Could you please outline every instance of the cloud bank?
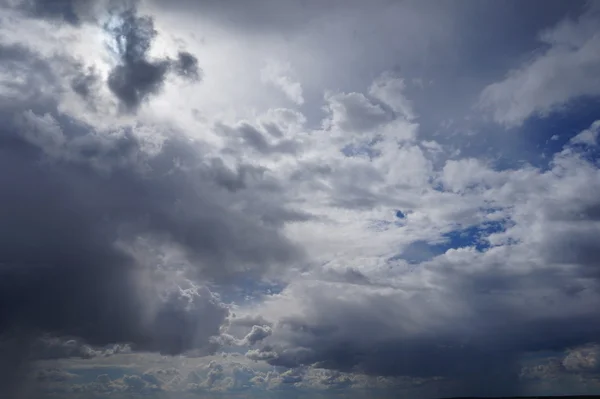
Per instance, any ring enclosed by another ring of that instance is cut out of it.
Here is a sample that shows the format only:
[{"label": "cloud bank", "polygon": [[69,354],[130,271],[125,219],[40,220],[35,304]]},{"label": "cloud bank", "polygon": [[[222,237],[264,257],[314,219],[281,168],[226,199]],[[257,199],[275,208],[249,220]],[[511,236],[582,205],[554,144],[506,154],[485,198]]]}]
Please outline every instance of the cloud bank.
[{"label": "cloud bank", "polygon": [[[436,4],[429,2],[309,2],[205,3],[177,0],[168,8],[156,1],[25,1],[2,2],[0,13],[0,343],[0,389],[12,397],[130,397],[314,395],[346,397],[508,395],[594,392],[600,389],[598,359],[600,283],[598,270],[600,226],[600,115],[591,110],[597,98],[597,3],[536,2],[515,14],[516,2],[483,5],[473,1]],[[508,36],[514,45],[490,50],[511,22],[521,27]]]}]

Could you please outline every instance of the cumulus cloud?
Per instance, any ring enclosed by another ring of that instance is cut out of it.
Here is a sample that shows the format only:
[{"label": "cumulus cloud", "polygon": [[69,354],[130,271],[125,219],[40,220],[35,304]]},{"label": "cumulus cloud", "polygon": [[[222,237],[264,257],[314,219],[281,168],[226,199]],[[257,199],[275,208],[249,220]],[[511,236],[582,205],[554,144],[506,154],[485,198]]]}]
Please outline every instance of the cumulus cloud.
[{"label": "cumulus cloud", "polygon": [[250,332],[245,336],[244,340],[247,345],[253,345],[261,341],[271,335],[271,328],[268,326],[260,326],[254,325]]},{"label": "cumulus cloud", "polygon": [[[595,209],[600,176],[594,160],[588,157],[589,151],[595,151],[596,143],[577,137],[553,158],[551,170],[544,171],[530,167],[516,170],[497,171],[475,160],[448,161],[440,176],[448,187],[444,196],[457,195],[463,202],[475,197],[484,197],[490,208],[501,209],[502,219],[511,221],[502,231],[488,234],[489,250],[477,249],[471,241],[460,248],[446,250],[408,274],[398,271],[384,274],[386,285],[381,285],[376,276],[363,269],[371,279],[357,285],[342,281],[329,282],[310,280],[293,282],[284,292],[265,304],[265,318],[277,313],[279,320],[261,350],[248,352],[250,359],[264,359],[274,365],[293,367],[312,364],[333,370],[361,372],[374,375],[409,376],[418,378],[449,377],[462,382],[460,391],[478,395],[493,392],[515,393],[519,386],[517,360],[523,353],[544,350],[564,350],[595,341],[600,327],[595,321],[598,281],[593,265],[597,263],[597,224],[589,209]],[[593,363],[593,350],[566,357],[573,364]],[[513,297],[528,301],[528,307],[520,307]],[[581,133],[583,138],[589,137],[589,129]],[[571,330],[570,325],[579,325],[577,331]],[[288,309],[284,316],[278,307]]]}]

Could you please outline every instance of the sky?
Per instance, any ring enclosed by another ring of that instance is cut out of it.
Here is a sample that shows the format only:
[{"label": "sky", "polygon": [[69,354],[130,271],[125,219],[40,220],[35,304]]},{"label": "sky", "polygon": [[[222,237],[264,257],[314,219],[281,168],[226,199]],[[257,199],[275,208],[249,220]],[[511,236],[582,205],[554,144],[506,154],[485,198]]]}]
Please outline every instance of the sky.
[{"label": "sky", "polygon": [[600,1],[358,0],[0,0],[0,392],[12,399],[161,398],[433,398],[461,396],[600,394]]}]

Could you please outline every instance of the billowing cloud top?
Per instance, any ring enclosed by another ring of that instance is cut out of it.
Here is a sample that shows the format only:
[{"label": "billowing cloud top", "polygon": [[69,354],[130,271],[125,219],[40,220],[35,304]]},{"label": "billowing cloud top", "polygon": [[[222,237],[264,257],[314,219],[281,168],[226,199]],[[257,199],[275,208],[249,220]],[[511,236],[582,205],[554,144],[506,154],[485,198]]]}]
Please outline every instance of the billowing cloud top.
[{"label": "billowing cloud top", "polygon": [[357,397],[503,395],[600,392],[600,113],[600,18],[598,2],[483,2],[305,1],[214,2],[133,0],[8,0],[0,3],[0,274],[0,390],[11,398],[148,397],[258,397],[276,395]]}]

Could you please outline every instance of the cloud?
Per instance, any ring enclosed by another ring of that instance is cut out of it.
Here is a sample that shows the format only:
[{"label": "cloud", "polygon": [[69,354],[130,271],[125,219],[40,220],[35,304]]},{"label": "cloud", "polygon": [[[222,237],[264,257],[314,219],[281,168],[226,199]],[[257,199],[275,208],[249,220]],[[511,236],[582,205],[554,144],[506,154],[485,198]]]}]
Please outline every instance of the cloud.
[{"label": "cloud", "polygon": [[72,83],[72,90],[86,100],[91,100],[91,98],[98,89],[98,85],[100,82],[100,78],[91,66],[87,71],[83,71],[73,78]]},{"label": "cloud", "polygon": [[[480,249],[470,240],[434,255],[407,273],[402,262],[385,272],[363,266],[359,269],[366,278],[361,285],[341,280],[325,281],[316,271],[307,278],[294,281],[280,294],[272,296],[261,308],[263,317],[276,323],[260,349],[247,352],[248,358],[267,360],[270,364],[287,367],[314,366],[338,371],[419,378],[449,378],[455,381],[457,391],[469,394],[513,394],[520,389],[518,359],[526,353],[540,351],[563,351],[593,342],[600,331],[600,325],[595,322],[599,282],[594,266],[598,260],[597,246],[598,228],[592,209],[596,208],[600,176],[594,160],[587,154],[596,150],[595,141],[585,139],[594,128],[594,124],[556,154],[548,171],[530,167],[500,171],[473,159],[448,160],[439,175],[449,191],[432,193],[447,198],[456,196],[467,203],[473,198],[484,198],[489,208],[501,210],[502,219],[511,221],[498,231],[485,233],[490,249]],[[569,358],[572,364],[593,364],[594,353],[591,349]],[[409,213],[401,228],[406,232],[415,214]]]},{"label": "cloud", "polygon": [[[199,198],[186,172],[172,168],[174,159],[196,164],[195,156],[175,141],[167,141],[158,155],[148,157],[132,134],[107,136],[95,133],[64,132],[54,118],[48,114],[40,117],[26,110],[15,125],[5,128],[2,138],[9,146],[4,148],[2,182],[15,188],[2,194],[2,213],[16,228],[4,230],[2,297],[4,303],[11,303],[12,310],[3,313],[0,324],[4,330],[16,323],[68,334],[80,334],[96,343],[132,341],[150,349],[178,352],[193,346],[193,335],[182,340],[185,329],[194,325],[193,330],[201,327],[210,335],[223,319],[226,313],[208,290],[195,288],[177,289],[164,299],[161,310],[157,309],[155,337],[143,337],[144,317],[134,283],[135,276],[142,272],[133,256],[118,246],[119,241],[134,244],[136,235],[145,235],[149,239],[160,239],[182,247],[195,264],[195,270],[201,275],[218,279],[247,270],[239,268],[238,258],[247,266],[257,261],[256,266],[286,259],[295,252],[292,246],[279,239],[275,230],[254,223],[251,217],[241,215],[234,223],[233,216],[209,197],[223,195],[218,182],[210,179],[212,167],[196,169],[208,179],[197,189],[205,192]],[[259,235],[241,236],[237,250],[234,237],[242,232],[244,224],[264,231]],[[26,300],[31,289],[48,299],[36,305]],[[205,315],[202,326],[194,320],[196,311]],[[72,313],[69,309],[80,306],[83,311]],[[181,342],[175,348],[167,342]],[[79,323],[90,326],[82,331]],[[207,214],[201,210],[206,203]],[[164,328],[175,328],[169,332]]]},{"label": "cloud", "polygon": [[[114,98],[121,112],[134,113],[153,96],[163,91],[167,79],[173,74],[193,83],[200,81],[203,75],[195,55],[186,50],[173,48],[159,56],[152,54],[159,35],[152,16],[140,15],[138,8],[143,2],[134,0],[110,1],[99,0],[91,1],[68,0],[55,2],[17,1],[14,6],[6,5],[3,10],[30,27],[49,28],[48,20],[56,27],[48,30],[44,42],[27,41],[27,35],[16,44],[12,44],[13,52],[21,47],[21,63],[25,54],[29,55],[28,66],[33,66],[31,58],[39,57],[38,63],[48,65],[55,84],[61,83],[65,79],[70,80],[69,86],[72,91],[85,100],[85,104],[93,111],[109,113],[115,105]],[[58,42],[64,33],[76,41],[72,48],[61,47]],[[39,73],[42,65],[37,65],[26,78],[31,79]],[[78,99],[69,105],[72,112],[77,106]],[[83,44],[84,36],[91,34],[92,39]],[[66,87],[62,87],[61,97],[67,97]],[[77,52],[79,44],[90,48]],[[14,42],[14,36],[6,42]]]},{"label": "cloud", "polygon": [[363,94],[354,92],[356,93],[333,93],[326,95],[327,107],[331,114],[331,125],[343,131],[356,132],[367,132],[391,120],[392,116],[380,105],[372,102]]},{"label": "cloud", "polygon": [[95,348],[82,342],[76,338],[72,339],[57,337],[43,336],[38,338],[31,344],[30,351],[30,356],[35,359],[45,360],[77,357],[85,359],[90,359],[99,356],[111,356],[117,354],[131,352],[130,346],[126,344],[114,344],[99,348]]},{"label": "cloud", "polygon": [[135,375],[125,375],[122,377],[117,379],[113,379],[107,374],[102,374],[97,377],[95,381],[87,384],[73,384],[69,389],[70,392],[79,394],[84,393],[88,393],[108,395],[113,395],[121,393],[125,393],[137,395],[145,395],[161,391],[160,387],[144,378],[143,376]]},{"label": "cloud", "polygon": [[562,364],[565,369],[572,372],[596,372],[600,371],[600,345],[596,344],[570,349],[562,361]]},{"label": "cloud", "polygon": [[[138,351],[153,351],[171,355],[192,351],[205,355],[217,349],[210,337],[217,336],[230,310],[206,284],[229,282],[240,276],[259,276],[276,265],[292,263],[301,258],[303,252],[280,233],[277,217],[286,217],[286,203],[257,201],[260,189],[247,180],[244,166],[231,170],[212,153],[204,152],[201,142],[194,143],[173,133],[172,127],[137,124],[132,125],[104,114],[109,123],[98,127],[78,118],[78,108],[64,110],[65,88],[71,88],[84,97],[92,95],[98,82],[91,71],[75,79],[61,76],[57,65],[70,67],[76,64],[63,64],[27,47],[1,44],[2,70],[17,78],[2,77],[2,102],[0,137],[0,185],[12,187],[0,193],[0,217],[5,221],[0,228],[0,330],[3,348],[11,352],[0,361],[2,391],[16,395],[32,360],[77,357],[91,358],[118,353],[125,344]],[[117,29],[124,41],[119,65],[109,72],[108,84],[124,104],[135,107],[163,83],[162,65],[145,59],[154,32],[151,19],[125,13]],[[176,64],[188,75],[198,72],[193,57],[183,55]],[[119,389],[139,389],[136,378],[119,381]],[[140,66],[154,72],[140,80]],[[39,338],[48,336],[47,345],[39,346]],[[269,215],[271,222],[266,224],[262,216]],[[233,191],[231,181],[241,182]]]},{"label": "cloud", "polygon": [[576,19],[565,19],[552,28],[542,32],[539,37],[546,48],[532,57],[529,61],[509,72],[505,79],[487,86],[481,93],[481,104],[490,110],[495,121],[511,126],[518,126],[531,116],[545,116],[551,113],[563,111],[573,100],[586,96],[600,96],[600,84],[596,78],[600,67],[600,40],[597,34],[597,27],[600,20],[599,10],[595,3],[589,3],[587,11]]},{"label": "cloud", "polygon": [[173,63],[173,67],[176,73],[181,76],[193,80],[200,80],[202,76],[202,72],[198,65],[198,61],[196,57],[188,52],[184,51],[178,53],[178,59]]},{"label": "cloud", "polygon": [[81,23],[83,17],[88,16],[91,7],[96,1],[89,2],[78,0],[59,0],[55,1],[35,0],[26,0],[20,1],[18,0],[14,2],[14,6],[29,14],[39,18],[49,18],[75,25]]},{"label": "cloud", "polygon": [[239,122],[237,125],[232,127],[224,125],[220,127],[224,134],[230,137],[231,152],[235,148],[243,148],[247,150],[252,150],[264,156],[275,155],[295,155],[301,151],[302,143],[296,140],[283,137],[278,138],[251,124],[246,122]]},{"label": "cloud", "polygon": [[283,63],[272,60],[267,63],[267,64],[261,71],[261,78],[263,82],[273,85],[282,91],[288,99],[298,105],[302,105],[304,101],[301,83],[293,79],[292,74],[291,65],[288,63]]},{"label": "cloud", "polygon": [[369,90],[370,95],[386,104],[396,113],[408,120],[414,119],[415,117],[411,102],[406,98],[405,93],[406,86],[403,80],[400,78],[395,77],[389,73],[385,73],[375,79]]},{"label": "cloud", "polygon": [[265,326],[254,325],[249,333],[245,336],[244,340],[246,345],[253,345],[261,341],[271,335],[271,327]]},{"label": "cloud", "polygon": [[[107,27],[114,36],[116,49],[121,61],[110,71],[107,82],[109,89],[124,105],[128,109],[136,109],[149,95],[158,93],[163,87],[165,78],[170,66],[170,60],[164,59],[155,61],[147,59],[147,55],[153,40],[157,34],[151,17],[138,17],[132,9],[118,16],[116,22]],[[182,66],[180,59],[178,70]]]},{"label": "cloud", "polygon": [[63,382],[72,379],[77,376],[66,371],[55,368],[50,369],[44,369],[37,372],[36,379],[43,382]]},{"label": "cloud", "polygon": [[245,355],[248,359],[256,361],[272,361],[278,357],[278,353],[274,351],[264,347],[260,349],[252,349],[247,351]]},{"label": "cloud", "polygon": [[244,315],[246,316],[234,317],[230,322],[230,326],[252,327],[256,325],[261,326],[267,326],[271,327],[271,323],[269,322],[261,316]]},{"label": "cloud", "polygon": [[570,139],[571,144],[575,145],[580,144],[590,146],[594,146],[599,144],[598,137],[600,133],[600,122],[597,121],[592,124],[589,129],[587,129]]},{"label": "cloud", "polygon": [[[65,396],[261,395],[261,390],[277,390],[279,394],[357,396],[445,396],[522,394],[552,377],[593,380],[597,374],[598,240],[598,122],[572,137],[572,126],[547,128],[558,139],[536,144],[556,153],[535,164],[514,161],[526,151],[516,145],[505,155],[497,143],[512,143],[511,136],[495,137],[495,128],[459,110],[508,65],[515,65],[516,53],[534,48],[526,36],[548,23],[551,27],[567,7],[551,1],[542,16],[532,17],[536,7],[519,8],[519,17],[505,5],[433,6],[421,2],[329,4],[260,1],[250,8],[240,2],[212,4],[177,0],[166,10],[160,2],[69,2],[60,10],[35,1],[0,8],[4,22],[0,29],[0,187],[0,221],[0,343],[3,353],[0,388],[14,397],[31,384]],[[591,10],[566,28],[556,27],[544,33],[547,46],[514,73],[519,79],[505,92],[492,84],[490,111],[501,110],[504,93],[527,90],[528,74],[552,54],[590,56],[585,48],[594,35],[582,27],[595,11]],[[578,90],[569,83],[568,90],[541,96],[550,101],[497,112],[504,124],[549,112]],[[514,39],[503,47],[497,43],[506,33]],[[554,78],[543,90],[563,84]],[[53,370],[36,380],[37,370]],[[507,23],[521,27],[507,33]],[[515,133],[530,134],[525,126]]]},{"label": "cloud", "polygon": [[521,369],[520,378],[524,383],[535,384],[547,387],[556,392],[579,392],[594,391],[598,385],[598,348],[597,344],[583,345],[585,346],[574,347],[538,362],[530,362]]}]

